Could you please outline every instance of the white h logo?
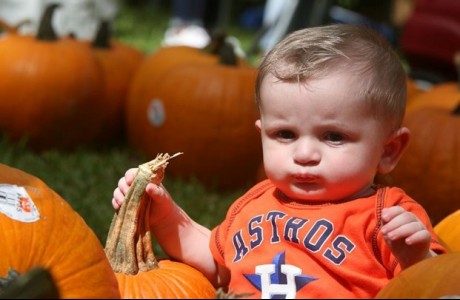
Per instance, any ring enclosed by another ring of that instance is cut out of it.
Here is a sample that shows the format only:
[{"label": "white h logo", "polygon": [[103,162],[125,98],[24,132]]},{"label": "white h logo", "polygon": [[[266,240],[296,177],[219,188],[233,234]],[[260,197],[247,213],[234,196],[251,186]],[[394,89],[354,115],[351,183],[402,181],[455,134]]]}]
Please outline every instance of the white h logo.
[{"label": "white h logo", "polygon": [[295,280],[295,276],[300,275],[301,273],[301,269],[297,267],[290,265],[281,264],[281,271],[286,277],[286,284],[272,283],[271,284],[270,275],[275,273],[275,269],[276,265],[272,264],[267,264],[255,267],[255,273],[260,275],[261,281],[261,299],[270,299],[270,295],[282,295],[284,294],[287,299],[294,299],[297,291]]}]

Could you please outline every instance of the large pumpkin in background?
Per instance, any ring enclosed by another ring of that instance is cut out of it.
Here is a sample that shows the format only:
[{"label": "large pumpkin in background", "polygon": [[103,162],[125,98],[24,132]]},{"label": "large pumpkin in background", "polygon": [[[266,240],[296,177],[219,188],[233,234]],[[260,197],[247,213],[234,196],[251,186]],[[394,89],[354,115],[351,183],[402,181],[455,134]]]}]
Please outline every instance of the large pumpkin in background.
[{"label": "large pumpkin in background", "polygon": [[162,48],[144,60],[133,79],[127,105],[127,133],[129,142],[152,159],[159,152],[184,152],[183,157],[169,169],[170,177],[179,177],[185,179],[196,178],[206,185],[223,189],[239,187],[255,180],[258,166],[262,159],[259,135],[254,124],[258,116],[257,108],[254,99],[254,85],[256,74],[256,69],[235,56],[231,48],[224,43],[216,51],[211,53],[198,49],[183,46]]},{"label": "large pumpkin in background", "polygon": [[375,298],[380,299],[450,299],[458,299],[460,295],[460,252],[447,253],[424,260],[404,270],[389,281],[385,287],[377,294]]},{"label": "large pumpkin in background", "polygon": [[415,96],[407,107],[404,123],[410,130],[412,134],[407,150],[394,170],[389,175],[378,177],[384,183],[398,186],[402,188],[426,209],[432,220],[433,224],[437,224],[443,218],[460,208],[460,178],[459,174],[460,166],[460,90],[457,82],[448,82],[433,86],[430,90]]},{"label": "large pumpkin in background", "polygon": [[77,212],[73,210],[69,204],[41,180],[21,170],[0,163],[0,237],[1,245],[0,268],[0,277],[7,277],[11,269],[21,274],[25,273],[36,267],[42,267],[50,272],[58,289],[60,298],[119,298],[118,284],[114,273],[98,238]]},{"label": "large pumpkin in background", "polygon": [[11,29],[0,38],[0,132],[7,135],[11,140],[16,141],[27,137],[29,147],[39,150],[54,148],[69,149],[94,142],[97,138],[99,133],[97,129],[100,125],[100,113],[105,109],[99,101],[103,96],[103,74],[102,69],[89,47],[70,37],[61,38],[57,37],[51,25],[53,12],[58,5],[54,4],[46,8],[36,36],[28,35],[22,35]]}]

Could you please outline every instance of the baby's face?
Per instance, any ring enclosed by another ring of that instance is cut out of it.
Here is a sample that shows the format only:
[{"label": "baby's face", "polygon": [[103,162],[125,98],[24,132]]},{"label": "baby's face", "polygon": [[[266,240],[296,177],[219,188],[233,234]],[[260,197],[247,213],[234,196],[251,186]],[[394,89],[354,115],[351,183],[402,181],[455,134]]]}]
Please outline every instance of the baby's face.
[{"label": "baby's face", "polygon": [[368,194],[379,163],[388,134],[386,127],[369,113],[368,107],[360,97],[356,85],[351,77],[345,73],[336,73],[322,79],[312,80],[307,83],[292,83],[282,82],[270,75],[264,79],[261,89],[261,118],[255,125],[261,130],[265,170],[268,177],[289,197],[300,200],[332,201],[350,199],[355,196]]}]

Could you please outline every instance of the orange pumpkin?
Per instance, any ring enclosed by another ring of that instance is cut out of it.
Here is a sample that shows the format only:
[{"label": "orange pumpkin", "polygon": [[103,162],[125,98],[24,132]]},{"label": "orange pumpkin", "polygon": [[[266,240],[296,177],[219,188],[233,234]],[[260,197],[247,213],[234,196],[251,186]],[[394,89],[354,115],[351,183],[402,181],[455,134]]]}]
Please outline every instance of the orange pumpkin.
[{"label": "orange pumpkin", "polygon": [[132,275],[122,272],[118,272],[115,274],[118,281],[120,293],[123,299],[212,299],[216,297],[216,291],[211,284],[207,280],[202,273],[192,267],[185,264],[167,259],[161,259],[156,261],[155,265],[150,270],[140,271],[139,273]]},{"label": "orange pumpkin", "polygon": [[124,114],[129,87],[136,71],[140,65],[144,58],[144,53],[134,47],[118,41],[112,38],[110,28],[110,24],[106,21],[102,21],[99,27],[95,38],[91,43],[87,42],[103,68],[104,74],[105,98],[101,99],[105,108],[101,113],[100,124],[101,124],[99,142],[110,142],[118,140],[124,136]]},{"label": "orange pumpkin", "polygon": [[449,297],[458,298],[460,295],[460,286],[459,282],[460,278],[460,252],[439,255],[422,261],[404,270],[389,281],[387,285],[376,295],[375,299],[438,299],[443,298],[448,299]]},{"label": "orange pumpkin", "polygon": [[174,157],[167,154],[160,154],[153,161],[140,165],[134,180],[125,196],[123,203],[120,209],[114,216],[107,239],[105,249],[108,258],[117,278],[122,298],[154,299],[163,298],[187,298],[198,299],[205,298],[210,299],[216,297],[216,290],[203,274],[189,265],[167,259],[159,260],[155,257],[152,245],[152,235],[150,229],[149,216],[151,200],[145,195],[145,188],[150,181],[158,185],[162,182],[168,160]]},{"label": "orange pumpkin", "polygon": [[419,94],[424,92],[424,90],[419,86],[415,80],[409,77],[407,77],[407,103],[409,103]]},{"label": "orange pumpkin", "polygon": [[77,212],[73,210],[69,204],[41,180],[21,170],[0,163],[0,238],[2,247],[0,259],[0,277],[6,277],[11,269],[23,274],[37,267],[44,268],[50,272],[58,289],[60,298],[119,298],[118,284],[100,241]]},{"label": "orange pumpkin", "polygon": [[443,219],[437,224],[433,227],[435,232],[438,236],[440,240],[450,252],[460,252],[460,209],[449,215]]},{"label": "orange pumpkin", "polygon": [[72,38],[58,38],[51,25],[51,21],[54,10],[58,5],[54,4],[47,7],[38,30],[37,36],[19,34],[13,30],[6,33],[0,40],[0,130],[8,136],[11,140],[16,141],[24,138],[28,138],[28,145],[37,150],[53,148],[69,149],[86,144],[92,143],[97,137],[99,122],[99,115],[103,108],[98,100],[103,96],[103,75],[102,70],[91,50]]},{"label": "orange pumpkin", "polygon": [[[262,158],[259,134],[254,126],[258,113],[254,98],[254,84],[257,70],[234,56],[226,61],[227,56],[204,52],[198,49],[182,46],[163,48],[146,58],[133,79],[127,105],[127,135],[131,144],[150,158],[159,152],[184,152],[184,157],[169,169],[171,177],[188,179],[196,178],[207,186],[225,189],[238,187],[253,182],[256,176],[258,166]],[[220,49],[227,49],[224,44]]]},{"label": "orange pumpkin", "polygon": [[412,133],[411,140],[405,153],[396,167],[391,173],[380,178],[384,183],[398,186],[402,188],[425,208],[432,219],[434,225],[446,216],[460,208],[460,177],[457,173],[460,169],[460,160],[458,156],[460,152],[460,91],[457,83],[449,82],[435,85],[429,90],[414,97],[412,102],[407,106],[404,125],[408,127]]}]

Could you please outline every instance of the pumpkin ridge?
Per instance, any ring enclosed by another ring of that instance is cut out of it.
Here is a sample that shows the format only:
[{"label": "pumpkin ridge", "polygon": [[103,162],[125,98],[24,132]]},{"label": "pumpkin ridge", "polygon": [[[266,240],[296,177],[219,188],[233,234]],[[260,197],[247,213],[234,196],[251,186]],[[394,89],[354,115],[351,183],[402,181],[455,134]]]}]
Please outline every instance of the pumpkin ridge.
[{"label": "pumpkin ridge", "polygon": [[[172,280],[174,276],[172,272],[163,272],[160,268],[160,272],[157,275],[156,280],[160,280],[164,291],[171,295],[172,298],[176,298],[181,296],[179,295],[191,295],[183,289],[183,284],[186,283],[182,280],[176,281],[177,280]],[[178,282],[182,283],[179,285],[176,283]]]}]

